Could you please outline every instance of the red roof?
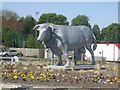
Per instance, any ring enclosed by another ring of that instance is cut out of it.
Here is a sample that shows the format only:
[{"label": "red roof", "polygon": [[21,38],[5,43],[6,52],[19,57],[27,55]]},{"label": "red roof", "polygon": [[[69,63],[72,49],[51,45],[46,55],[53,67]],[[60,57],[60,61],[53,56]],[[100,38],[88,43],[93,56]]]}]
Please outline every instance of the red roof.
[{"label": "red roof", "polygon": [[119,49],[120,49],[120,44],[115,44]]}]

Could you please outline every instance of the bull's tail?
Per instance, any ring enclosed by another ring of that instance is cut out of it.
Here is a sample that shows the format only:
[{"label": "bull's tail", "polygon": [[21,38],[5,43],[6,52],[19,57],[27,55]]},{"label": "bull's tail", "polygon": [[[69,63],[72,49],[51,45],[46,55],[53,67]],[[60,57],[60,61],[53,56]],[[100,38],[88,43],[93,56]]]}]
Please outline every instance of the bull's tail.
[{"label": "bull's tail", "polygon": [[94,34],[92,35],[93,37],[93,45],[94,43],[93,47],[93,51],[96,50],[97,46],[96,38]]}]

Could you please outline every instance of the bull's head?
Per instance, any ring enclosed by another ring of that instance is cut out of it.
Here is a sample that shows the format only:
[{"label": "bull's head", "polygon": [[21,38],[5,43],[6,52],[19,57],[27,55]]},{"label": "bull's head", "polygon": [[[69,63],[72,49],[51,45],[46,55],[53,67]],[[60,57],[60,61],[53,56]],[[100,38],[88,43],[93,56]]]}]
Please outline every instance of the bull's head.
[{"label": "bull's head", "polygon": [[52,33],[53,29],[52,24],[43,23],[45,24],[40,24],[36,25],[33,29],[35,30],[35,29],[39,31],[39,36],[38,34],[37,40],[43,41],[47,41],[50,40],[51,37],[53,32]]}]

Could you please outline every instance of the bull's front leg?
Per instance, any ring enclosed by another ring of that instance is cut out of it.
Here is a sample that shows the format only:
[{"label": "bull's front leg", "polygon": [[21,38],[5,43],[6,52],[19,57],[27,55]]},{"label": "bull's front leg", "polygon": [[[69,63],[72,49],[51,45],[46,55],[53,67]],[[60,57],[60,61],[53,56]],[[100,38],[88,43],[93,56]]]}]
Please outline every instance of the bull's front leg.
[{"label": "bull's front leg", "polygon": [[51,65],[54,65],[54,54],[51,50],[50,58],[51,62]]}]

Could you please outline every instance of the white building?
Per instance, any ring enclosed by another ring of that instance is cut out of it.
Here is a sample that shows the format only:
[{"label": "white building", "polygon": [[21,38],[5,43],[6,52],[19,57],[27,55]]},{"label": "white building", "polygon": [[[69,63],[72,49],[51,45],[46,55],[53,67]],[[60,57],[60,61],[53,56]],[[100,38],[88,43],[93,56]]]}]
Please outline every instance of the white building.
[{"label": "white building", "polygon": [[[95,60],[103,60],[103,59],[107,61],[116,61],[120,60],[120,44],[97,44],[97,47],[95,51],[94,52]],[[45,58],[49,58],[49,60],[51,55],[50,54],[50,50],[45,50],[45,55],[44,56]],[[91,55],[86,49],[85,57],[86,55],[86,59],[90,59],[91,61]],[[69,52],[69,55],[73,57],[74,57],[73,54],[74,56],[74,52]],[[56,56],[55,57],[56,59]]]},{"label": "white building", "polygon": [[[95,51],[94,50],[94,55],[96,59],[101,59],[103,58],[107,61],[117,61],[119,59],[120,61],[120,44],[97,44],[97,47]],[[87,50],[86,52],[86,56],[89,58],[91,58],[91,56],[89,52]]]}]

